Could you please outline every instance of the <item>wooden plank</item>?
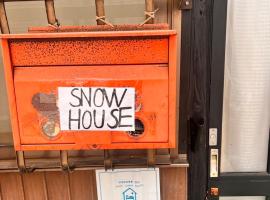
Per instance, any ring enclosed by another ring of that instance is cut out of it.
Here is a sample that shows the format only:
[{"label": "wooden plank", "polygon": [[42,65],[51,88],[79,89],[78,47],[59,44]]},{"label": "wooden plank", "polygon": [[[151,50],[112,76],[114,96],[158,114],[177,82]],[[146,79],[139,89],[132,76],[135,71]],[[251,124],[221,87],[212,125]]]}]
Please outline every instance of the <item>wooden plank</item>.
[{"label": "wooden plank", "polygon": [[8,22],[5,9],[5,5],[3,0],[1,0],[0,3],[0,20],[1,32],[6,34],[10,33]]},{"label": "wooden plank", "polygon": [[69,174],[64,172],[45,172],[46,182],[47,189],[48,193],[48,199],[53,200],[69,200],[71,199],[69,189],[69,177],[68,179]]},{"label": "wooden plank", "polygon": [[70,174],[70,183],[71,199],[77,200],[75,199],[84,200],[95,200],[97,199],[96,184],[95,171],[93,170],[91,171],[77,171]]},{"label": "wooden plank", "polygon": [[[153,12],[154,10],[154,0],[145,0],[145,12],[148,13],[150,13],[148,14],[146,14],[145,17],[146,20],[150,17],[149,14]],[[146,23],[147,24],[152,24],[154,23],[154,19],[153,18],[149,19]]]},{"label": "wooden plank", "polygon": [[164,200],[186,200],[187,198],[187,188],[186,184],[187,180],[186,168],[162,168],[164,169],[160,169],[160,173],[161,191],[161,199]]},{"label": "wooden plank", "polygon": [[[104,17],[101,19],[105,20],[105,11],[104,4],[104,0],[95,0],[96,8],[96,17]],[[97,25],[105,25],[105,22],[101,21],[102,20],[97,20]]]},{"label": "wooden plank", "polygon": [[41,172],[39,173],[23,174],[22,176],[25,199],[30,200],[46,200],[47,198],[46,184],[43,179],[44,179],[44,172]]},{"label": "wooden plank", "polygon": [[180,14],[182,14],[180,10],[178,10],[178,1],[176,0],[168,0],[168,7],[170,3],[171,4],[170,6],[172,11],[171,18],[171,28],[177,31],[177,80],[176,86],[177,90],[176,92],[177,94],[177,104],[176,102],[177,107],[176,111],[177,113],[176,122],[176,148],[170,150],[171,157],[174,158],[178,157],[179,151],[179,143],[181,135],[180,136],[181,132],[179,132],[179,115],[180,109],[179,102],[181,98],[180,91],[180,76],[181,64],[180,66],[181,58],[181,28],[182,18],[181,20],[182,15]]},{"label": "wooden plank", "polygon": [[[189,175],[189,199],[192,200],[204,199],[207,191],[207,152],[208,123],[210,84],[211,49],[212,16],[212,7],[213,1],[209,1],[193,0],[193,9],[190,11],[183,11],[182,40],[183,41],[182,46],[182,65],[181,78],[183,78],[181,81],[181,97],[183,101],[181,103],[181,108],[186,110],[184,111],[185,115],[180,115],[181,121],[185,124],[180,124],[182,127],[181,133],[186,133],[190,128],[190,134],[183,143],[187,144],[188,139],[190,141],[189,150],[189,155],[188,155],[190,164]],[[192,126],[188,127],[188,120],[191,122]],[[187,98],[187,102],[183,100]],[[184,87],[188,87],[185,90]],[[187,76],[186,78],[182,76]]]},{"label": "wooden plank", "polygon": [[191,109],[190,101],[190,82],[191,82],[190,78],[191,52],[191,27],[191,11],[183,11],[182,14],[182,23],[181,27],[182,31],[181,36],[181,40],[185,42],[181,42],[181,64],[180,85],[180,95],[181,97],[179,101],[180,106],[179,119],[179,131],[181,134],[180,142],[179,146],[181,154],[182,153],[187,153],[188,135],[187,136],[188,128],[189,124],[188,123],[189,113]]},{"label": "wooden plank", "polygon": [[56,17],[54,5],[54,0],[45,0],[45,4],[47,17],[48,23],[52,25],[59,25],[58,22],[58,21]]},{"label": "wooden plank", "polygon": [[24,200],[24,191],[22,182],[21,175],[17,173],[6,173],[4,174],[0,174],[0,184],[1,190],[0,188],[1,194],[1,196],[3,200]]}]

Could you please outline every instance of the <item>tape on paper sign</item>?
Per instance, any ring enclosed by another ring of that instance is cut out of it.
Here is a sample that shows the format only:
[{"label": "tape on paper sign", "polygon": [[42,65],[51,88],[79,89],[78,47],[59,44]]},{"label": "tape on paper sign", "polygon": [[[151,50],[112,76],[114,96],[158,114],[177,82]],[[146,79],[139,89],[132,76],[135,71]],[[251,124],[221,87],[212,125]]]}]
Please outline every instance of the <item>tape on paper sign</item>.
[{"label": "tape on paper sign", "polygon": [[127,87],[58,87],[58,106],[60,114],[60,128],[64,131],[83,131],[92,130],[99,131],[97,130],[106,131],[135,131],[135,88]]}]

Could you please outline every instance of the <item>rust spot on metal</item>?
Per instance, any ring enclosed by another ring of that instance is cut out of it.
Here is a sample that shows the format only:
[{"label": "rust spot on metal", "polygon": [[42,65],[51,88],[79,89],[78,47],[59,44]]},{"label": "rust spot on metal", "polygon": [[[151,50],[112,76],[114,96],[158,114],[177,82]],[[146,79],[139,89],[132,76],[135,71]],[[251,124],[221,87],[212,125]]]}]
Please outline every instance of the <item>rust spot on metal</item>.
[{"label": "rust spot on metal", "polygon": [[38,93],[36,94],[34,94],[32,98],[32,104],[35,109],[43,116],[49,119],[54,119],[52,120],[58,121],[58,108],[56,102],[56,98],[54,94],[50,94]]},{"label": "rust spot on metal", "polygon": [[55,137],[60,133],[59,120],[59,114],[57,105],[56,100],[56,96],[53,94],[37,93],[33,95],[32,99],[32,103],[33,107],[37,110],[39,114],[39,118],[41,122],[41,129],[44,135],[45,135],[50,139]]},{"label": "rust spot on metal", "polygon": [[145,64],[162,63],[160,64],[168,63],[168,39],[165,37],[149,37],[139,36],[141,37],[109,38],[66,38],[30,39],[10,40],[10,46],[12,54],[12,61],[15,66],[33,66],[64,65],[85,65],[130,64]]},{"label": "rust spot on metal", "polygon": [[56,111],[57,113],[58,109],[56,103],[56,98],[54,94],[50,94],[39,93],[35,94],[34,94],[32,98],[32,104],[37,110],[41,112],[44,111]]},{"label": "rust spot on metal", "polygon": [[210,192],[211,196],[218,196],[219,194],[219,188],[214,187],[210,189]]},{"label": "rust spot on metal", "polygon": [[60,128],[58,122],[57,124],[54,120],[50,120],[46,122],[45,122],[42,127],[42,131],[47,137],[52,138],[57,136],[60,132]]}]

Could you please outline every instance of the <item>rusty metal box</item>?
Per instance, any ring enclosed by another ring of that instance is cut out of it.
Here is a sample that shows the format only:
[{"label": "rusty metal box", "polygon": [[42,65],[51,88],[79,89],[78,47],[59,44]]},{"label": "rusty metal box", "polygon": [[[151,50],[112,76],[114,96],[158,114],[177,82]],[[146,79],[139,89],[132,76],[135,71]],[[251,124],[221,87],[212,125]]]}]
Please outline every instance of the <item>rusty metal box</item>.
[{"label": "rusty metal box", "polygon": [[138,30],[132,31],[73,32],[10,34],[1,36],[6,80],[15,149],[20,150],[59,150],[82,149],[128,149],[171,148],[175,147],[176,129],[176,32],[172,30]]}]

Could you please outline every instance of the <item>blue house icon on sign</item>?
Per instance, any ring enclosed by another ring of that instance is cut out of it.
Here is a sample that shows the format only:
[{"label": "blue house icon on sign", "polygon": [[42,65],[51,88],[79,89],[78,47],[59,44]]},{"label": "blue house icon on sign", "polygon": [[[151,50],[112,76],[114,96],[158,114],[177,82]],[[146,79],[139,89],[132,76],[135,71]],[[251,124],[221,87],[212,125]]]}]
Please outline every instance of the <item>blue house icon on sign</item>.
[{"label": "blue house icon on sign", "polygon": [[137,194],[133,189],[129,188],[127,189],[122,193],[123,195],[123,200],[137,200],[136,195],[137,197]]}]

